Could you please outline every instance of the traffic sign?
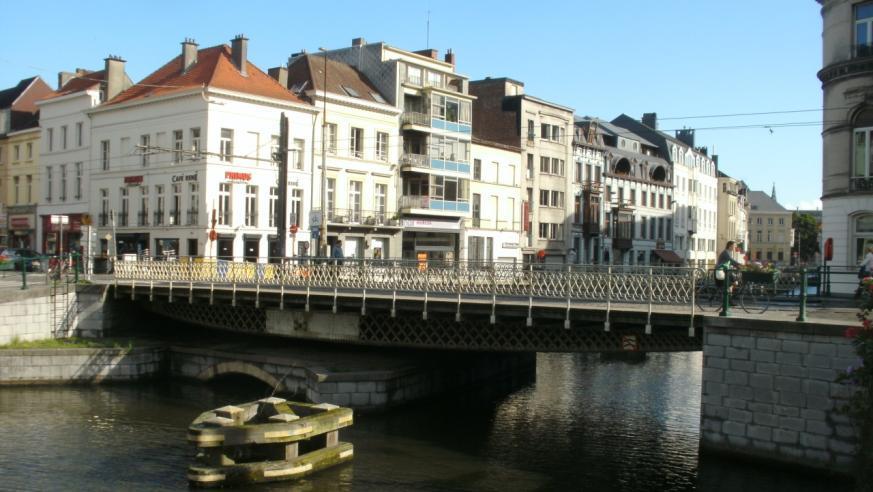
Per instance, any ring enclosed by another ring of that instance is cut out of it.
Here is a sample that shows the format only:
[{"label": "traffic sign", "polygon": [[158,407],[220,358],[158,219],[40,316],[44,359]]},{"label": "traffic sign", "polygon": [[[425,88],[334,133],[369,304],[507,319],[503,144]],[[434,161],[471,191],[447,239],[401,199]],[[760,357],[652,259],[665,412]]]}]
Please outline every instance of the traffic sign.
[{"label": "traffic sign", "polygon": [[311,226],[321,226],[322,222],[322,212],[319,210],[312,210],[309,214],[309,222]]}]

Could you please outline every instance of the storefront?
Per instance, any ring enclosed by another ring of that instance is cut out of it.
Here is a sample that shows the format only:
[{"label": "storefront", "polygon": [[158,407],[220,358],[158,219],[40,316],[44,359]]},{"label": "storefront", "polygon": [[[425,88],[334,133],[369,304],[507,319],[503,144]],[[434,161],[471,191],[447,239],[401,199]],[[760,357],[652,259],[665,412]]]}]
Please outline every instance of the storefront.
[{"label": "storefront", "polygon": [[402,255],[403,259],[424,259],[436,261],[453,261],[458,258],[460,227],[460,221],[454,220],[423,219],[418,218],[405,218],[401,221],[403,228],[403,240]]},{"label": "storefront", "polygon": [[135,254],[138,256],[148,255],[149,251],[149,247],[150,235],[147,233],[118,233],[117,238],[116,251],[119,256],[126,254]]},{"label": "storefront", "polygon": [[156,259],[177,259],[179,252],[179,238],[156,238],[155,241],[154,255]]},{"label": "storefront", "polygon": [[25,206],[12,206],[7,208],[7,220],[8,234],[7,238],[8,246],[16,248],[20,248],[33,249],[36,244],[36,206],[31,205]]},{"label": "storefront", "polygon": [[41,215],[43,235],[43,252],[47,254],[60,254],[62,250],[64,253],[72,251],[82,252],[82,230],[83,214],[68,214],[68,222],[66,225],[52,224],[51,215]]}]

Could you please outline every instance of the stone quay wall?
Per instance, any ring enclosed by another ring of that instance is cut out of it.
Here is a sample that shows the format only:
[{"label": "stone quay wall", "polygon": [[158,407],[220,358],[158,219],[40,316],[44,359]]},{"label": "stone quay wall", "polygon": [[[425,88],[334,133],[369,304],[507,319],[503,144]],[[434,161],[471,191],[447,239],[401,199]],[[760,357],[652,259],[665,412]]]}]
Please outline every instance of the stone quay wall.
[{"label": "stone quay wall", "polygon": [[4,289],[0,297],[0,346],[15,341],[31,341],[76,336],[93,338],[102,336],[112,322],[112,314],[111,303],[107,303],[108,286],[80,286],[58,286],[32,287],[26,290]]},{"label": "stone quay wall", "polygon": [[151,346],[153,347],[74,349],[48,349],[0,350],[0,384],[47,384],[70,383],[95,383],[115,381],[131,381],[160,376],[163,370],[164,346]]},{"label": "stone quay wall", "polygon": [[[850,395],[849,387],[836,382],[839,372],[858,362],[851,341],[845,338],[841,327],[795,323],[768,325],[750,320],[724,320],[723,326],[706,326],[704,337],[704,356],[701,431],[701,450],[720,452],[779,461],[848,474],[853,466],[856,442],[855,432],[848,418],[838,411]],[[751,327],[734,328],[728,325]]]}]

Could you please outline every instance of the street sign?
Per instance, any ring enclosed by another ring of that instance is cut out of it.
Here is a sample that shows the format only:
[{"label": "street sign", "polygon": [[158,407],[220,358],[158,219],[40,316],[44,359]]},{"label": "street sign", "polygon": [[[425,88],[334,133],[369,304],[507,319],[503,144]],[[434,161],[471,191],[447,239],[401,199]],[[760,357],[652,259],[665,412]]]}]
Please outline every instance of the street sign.
[{"label": "street sign", "polygon": [[314,210],[309,212],[309,220],[310,226],[321,226],[322,222],[322,212],[319,210]]}]

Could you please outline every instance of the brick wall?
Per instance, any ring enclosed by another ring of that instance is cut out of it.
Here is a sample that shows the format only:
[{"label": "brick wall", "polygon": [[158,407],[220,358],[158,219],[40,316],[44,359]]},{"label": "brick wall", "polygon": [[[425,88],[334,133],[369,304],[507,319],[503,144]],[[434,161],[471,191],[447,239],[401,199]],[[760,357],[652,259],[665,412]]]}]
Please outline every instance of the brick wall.
[{"label": "brick wall", "polygon": [[849,394],[848,387],[834,382],[839,372],[856,363],[853,347],[848,339],[844,338],[840,327],[820,327],[816,329],[804,324],[794,324],[784,329],[742,329],[707,327],[705,332],[701,431],[701,449],[759,457],[848,473],[853,462],[855,442],[854,432],[847,417],[837,411]]}]

